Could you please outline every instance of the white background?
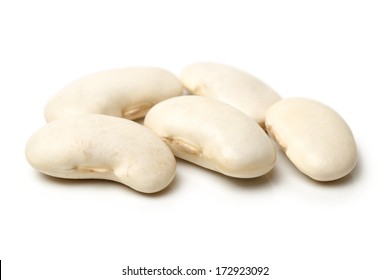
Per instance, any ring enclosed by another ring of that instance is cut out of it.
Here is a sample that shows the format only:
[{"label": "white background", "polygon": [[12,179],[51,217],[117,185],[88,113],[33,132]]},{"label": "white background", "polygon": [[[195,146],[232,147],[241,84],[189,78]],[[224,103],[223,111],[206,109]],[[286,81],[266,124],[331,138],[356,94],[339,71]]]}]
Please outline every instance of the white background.
[{"label": "white background", "polygon": [[[218,266],[269,266],[270,274],[267,279],[390,279],[390,243],[389,239],[390,189],[388,181],[390,64],[390,10],[386,5],[388,1],[302,1],[173,1],[117,1],[42,1],[1,0],[0,5],[0,70],[1,118],[0,255],[3,279],[137,279],[120,275],[126,266],[202,268],[213,271]],[[38,173],[29,166],[24,156],[25,142],[34,131],[44,125],[43,108],[50,97],[68,83],[86,74],[115,67],[146,65],[165,68],[177,74],[188,64],[201,61],[211,61],[230,64],[256,75],[270,85],[284,97],[299,96],[314,98],[336,109],[349,124],[354,133],[359,148],[359,162],[354,172],[342,180],[327,184],[316,183],[299,173],[279,151],[275,169],[265,177],[249,180],[232,179],[179,160],[176,179],[169,189],[157,195],[143,195],[117,183],[94,181],[75,182],[49,178]],[[255,279],[259,277],[221,277],[210,275],[201,277],[181,277],[181,279]],[[170,279],[174,277],[141,277],[138,279]]]}]

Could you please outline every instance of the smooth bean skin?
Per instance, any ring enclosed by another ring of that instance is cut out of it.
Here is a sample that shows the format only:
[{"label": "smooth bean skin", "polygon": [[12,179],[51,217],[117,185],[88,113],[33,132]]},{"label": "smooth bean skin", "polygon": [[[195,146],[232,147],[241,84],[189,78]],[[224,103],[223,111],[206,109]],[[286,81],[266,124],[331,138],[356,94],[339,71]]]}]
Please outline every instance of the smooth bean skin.
[{"label": "smooth bean skin", "polygon": [[50,122],[33,134],[26,144],[25,153],[27,159],[31,166],[43,173],[55,177],[71,179],[105,179],[119,182],[143,193],[151,193],[160,191],[168,186],[175,176],[176,164],[175,158],[169,148],[154,132],[135,122],[115,117],[95,114],[87,114],[60,119]]},{"label": "smooth bean skin", "polygon": [[229,104],[243,112],[253,119],[264,128],[265,116],[266,112],[271,105],[280,100],[280,96],[269,86],[259,79],[248,73],[231,66],[217,63],[196,63],[186,67],[181,74],[181,79],[186,89],[193,94],[207,97],[211,97]]},{"label": "smooth bean skin", "polygon": [[45,118],[47,122],[72,115],[85,114],[102,114],[124,118],[132,120],[142,118],[153,105],[165,99],[172,97],[181,95],[183,91],[183,87],[179,79],[171,73],[163,69],[152,67],[130,67],[107,70],[91,74],[81,78],[71,83],[61,90],[48,101],[45,108]]},{"label": "smooth bean skin", "polygon": [[357,159],[357,149],[354,137],[349,127],[342,117],[330,107],[312,99],[302,98],[287,98],[276,103],[268,110],[266,118],[266,128],[269,134],[282,148],[293,164],[303,173],[315,180],[322,181],[332,181],[343,177],[350,173],[356,165]]},{"label": "smooth bean skin", "polygon": [[219,172],[228,176],[240,178],[251,178],[260,176],[265,174],[273,168],[275,161],[275,149],[270,139],[256,122],[237,109],[223,102],[210,98],[198,96],[181,96],[166,100],[152,107],[145,117],[144,125],[153,130],[166,142],[176,156],[206,168]]}]

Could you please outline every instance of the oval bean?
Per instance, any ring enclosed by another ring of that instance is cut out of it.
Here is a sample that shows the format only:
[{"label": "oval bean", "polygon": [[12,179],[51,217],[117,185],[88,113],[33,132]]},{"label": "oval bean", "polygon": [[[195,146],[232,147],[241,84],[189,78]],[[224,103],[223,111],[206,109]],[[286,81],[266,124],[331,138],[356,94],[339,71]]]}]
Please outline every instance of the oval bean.
[{"label": "oval bean", "polygon": [[256,122],[237,109],[227,104],[214,99],[198,96],[181,96],[166,100],[154,106],[145,116],[144,125],[153,130],[162,137],[177,157],[187,160],[201,166],[232,177],[245,178],[258,177],[268,172],[273,168],[275,161],[275,152],[273,144],[265,133]]},{"label": "oval bean", "polygon": [[45,174],[56,177],[74,179],[105,179],[120,182],[140,192],[151,193],[165,189],[175,176],[176,161],[172,153],[165,143],[154,132],[135,122],[115,117],[93,114],[86,114],[61,119],[51,122],[36,132],[28,141],[25,150],[26,158],[34,168]]},{"label": "oval bean", "polygon": [[268,108],[274,103],[281,99],[276,92],[263,82],[250,74],[230,66],[216,63],[196,63],[185,68],[182,72],[181,79],[185,87],[193,94],[214,98],[229,104],[235,107],[243,112],[260,124],[264,128],[265,115]]},{"label": "oval bean", "polygon": [[317,101],[304,98],[288,98],[275,103],[268,111],[266,117],[266,127],[269,134],[275,139],[285,152],[287,156],[292,162],[301,172],[314,179],[320,181],[330,181],[338,179],[350,173],[357,161],[357,149],[353,135],[347,123],[331,108]]},{"label": "oval bean", "polygon": [[151,67],[134,67],[132,68],[123,68],[115,69],[99,72],[86,76],[75,81],[64,88],[49,100],[45,108],[45,117],[48,122],[53,120],[72,115],[91,113],[102,114],[126,118],[132,120],[144,117],[147,111],[155,104],[165,99],[182,94],[183,87],[180,81],[171,73],[163,69]]}]

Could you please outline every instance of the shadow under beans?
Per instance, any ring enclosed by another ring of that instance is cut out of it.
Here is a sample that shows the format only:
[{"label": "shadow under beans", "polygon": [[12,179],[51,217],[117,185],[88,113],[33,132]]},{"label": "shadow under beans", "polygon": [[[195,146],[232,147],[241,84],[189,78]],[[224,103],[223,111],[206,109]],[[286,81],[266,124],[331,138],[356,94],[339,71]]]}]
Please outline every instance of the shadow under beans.
[{"label": "shadow under beans", "polygon": [[255,178],[240,178],[226,177],[236,186],[245,189],[252,189],[267,188],[272,186],[272,182],[276,176],[277,172],[274,167],[274,169],[263,175]]},{"label": "shadow under beans", "polygon": [[312,181],[317,185],[321,187],[328,188],[343,188],[350,187],[354,186],[354,183],[358,182],[363,172],[362,164],[359,160],[356,165],[352,171],[350,173],[343,177],[339,179],[331,181],[327,181],[321,182],[323,181],[317,181],[313,180],[308,177],[308,179]]},{"label": "shadow under beans", "polygon": [[284,152],[280,151],[278,154],[279,160],[282,160],[287,167],[291,168],[292,173],[290,174],[292,175],[301,177],[306,183],[316,186],[326,188],[348,188],[353,187],[354,183],[358,181],[362,174],[362,160],[360,159],[358,160],[356,165],[350,173],[343,177],[335,180],[329,181],[318,181],[311,178],[300,171],[290,160]]},{"label": "shadow under beans", "polygon": [[121,183],[114,181],[102,179],[70,179],[53,177],[42,173],[38,173],[40,178],[44,181],[49,182],[58,187],[75,188],[93,188],[101,190],[110,189],[114,187],[130,193],[130,192],[136,195],[151,197],[159,197],[172,192],[175,188],[176,183],[177,185],[177,178],[175,177],[171,183],[164,189],[158,192],[154,193],[143,193]]},{"label": "shadow under beans", "polygon": [[176,175],[172,181],[167,187],[162,190],[158,192],[152,193],[142,193],[138,192],[139,194],[143,196],[154,197],[161,197],[170,194],[174,193],[178,188],[178,187],[180,184],[181,178],[179,174],[176,174]]},{"label": "shadow under beans", "polygon": [[[200,175],[201,177],[203,173],[206,177],[210,177],[211,179],[210,181],[214,183],[226,185],[237,188],[241,188],[246,190],[255,189],[268,189],[272,185],[272,181],[275,176],[277,172],[274,169],[267,173],[261,176],[253,178],[237,178],[228,176],[213,170],[208,169],[192,163],[181,159],[177,159],[177,163],[179,167],[179,174],[183,166],[185,169],[190,168]],[[200,176],[198,175],[192,175],[195,176]]]}]

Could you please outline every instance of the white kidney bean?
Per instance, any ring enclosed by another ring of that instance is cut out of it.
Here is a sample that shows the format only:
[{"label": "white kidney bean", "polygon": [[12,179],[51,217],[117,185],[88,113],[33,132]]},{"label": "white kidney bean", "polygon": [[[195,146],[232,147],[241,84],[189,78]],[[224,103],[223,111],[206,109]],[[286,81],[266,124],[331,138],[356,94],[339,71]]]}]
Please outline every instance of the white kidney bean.
[{"label": "white kidney bean", "polygon": [[140,192],[151,193],[159,191],[168,186],[175,176],[176,162],[172,153],[166,144],[153,132],[141,125],[132,121],[110,116],[94,114],[86,114],[61,119],[51,122],[36,132],[28,141],[25,150],[26,158],[34,168],[45,174],[56,177],[74,179],[85,179],[89,178],[104,179],[120,182]]},{"label": "white kidney bean", "polygon": [[281,99],[276,92],[263,82],[250,74],[233,67],[226,65],[214,63],[196,63],[185,68],[182,72],[181,79],[185,87],[193,94],[214,98],[229,104],[242,111],[257,122],[264,128],[265,115],[268,108],[274,103]]},{"label": "white kidney bean", "polygon": [[134,67],[132,68],[123,68],[115,69],[99,72],[86,76],[75,81],[64,88],[49,100],[45,108],[45,117],[48,122],[53,120],[72,115],[91,113],[102,114],[120,117],[133,120],[144,117],[149,108],[160,101],[175,96],[182,95],[183,87],[179,79],[169,72],[160,68],[150,67]]},{"label": "white kidney bean", "polygon": [[357,161],[357,149],[353,135],[349,127],[339,114],[329,107],[317,101],[304,98],[288,98],[275,103],[268,111],[266,117],[266,127],[268,132],[284,150],[287,156],[292,162],[301,172],[314,179],[320,181],[330,181],[338,179],[350,173]]},{"label": "white kidney bean", "polygon": [[258,177],[268,172],[273,168],[275,161],[275,150],[273,144],[266,134],[256,122],[237,109],[227,104],[214,99],[198,96],[182,96],[165,100],[151,108],[145,117],[144,125],[153,130],[163,138],[176,156],[204,167],[233,177],[246,178]]}]

